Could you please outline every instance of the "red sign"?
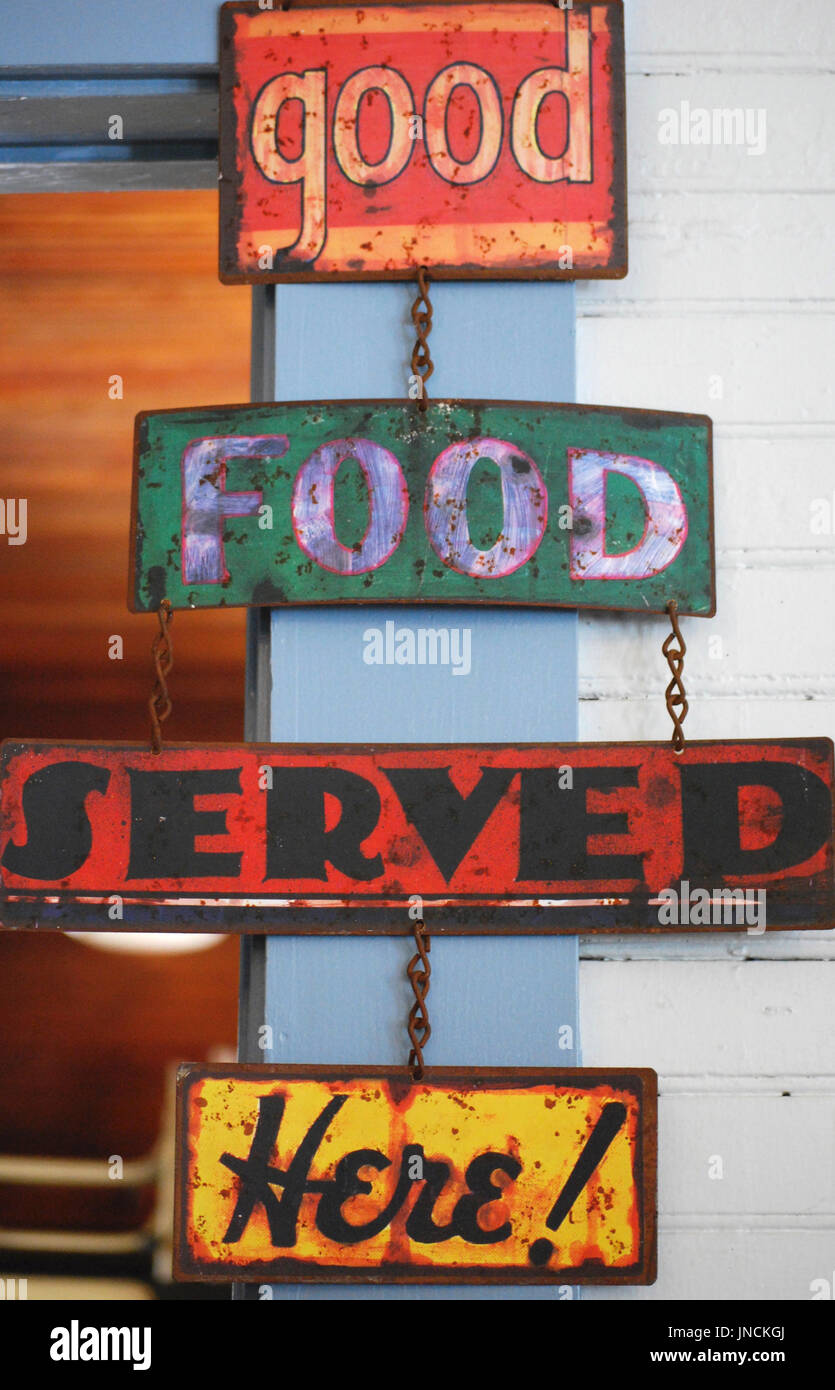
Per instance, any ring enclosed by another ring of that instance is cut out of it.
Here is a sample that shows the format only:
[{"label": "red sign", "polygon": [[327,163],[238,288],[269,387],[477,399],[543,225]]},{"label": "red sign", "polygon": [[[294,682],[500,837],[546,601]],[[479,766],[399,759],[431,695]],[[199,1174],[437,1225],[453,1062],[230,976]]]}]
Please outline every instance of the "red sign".
[{"label": "red sign", "polygon": [[832,811],[833,745],[829,739],[689,744],[678,757],[667,744],[611,744],[428,746],[169,745],[156,756],[145,746],[4,742],[0,794],[0,919],[6,927],[182,928],[245,931],[406,933],[415,898],[433,933],[713,930],[818,927],[833,925]]},{"label": "red sign", "polygon": [[621,0],[575,0],[571,3],[380,3],[338,4],[286,8],[242,2],[223,5],[221,27],[221,278],[225,281],[410,278],[424,265],[437,277],[612,278],[626,274],[626,206],[623,18]]}]

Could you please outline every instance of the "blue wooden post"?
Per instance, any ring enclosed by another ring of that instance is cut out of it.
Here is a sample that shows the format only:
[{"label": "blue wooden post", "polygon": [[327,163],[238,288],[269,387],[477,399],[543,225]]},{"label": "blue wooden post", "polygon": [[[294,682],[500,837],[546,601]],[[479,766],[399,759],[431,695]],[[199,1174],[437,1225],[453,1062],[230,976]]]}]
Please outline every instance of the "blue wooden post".
[{"label": "blue wooden post", "polygon": [[[272,698],[270,732],[273,741],[430,742],[570,740],[577,738],[576,614],[543,611],[376,608],[274,611],[271,619]],[[578,1065],[577,948],[576,938],[473,938],[433,940],[428,1065]],[[406,1016],[411,997],[404,971],[413,947],[407,938],[267,938],[264,1022],[272,1028],[273,1047],[263,1054],[267,1061],[364,1064],[407,1062]],[[569,284],[441,283],[430,288],[436,318],[430,345],[436,368],[429,386],[437,396],[567,401],[574,399],[574,290]],[[276,289],[275,399],[328,399],[406,395],[413,330],[409,319],[412,285],[283,285]],[[471,628],[472,671],[456,678],[449,667],[368,667],[362,660],[364,630],[381,625],[394,613],[400,625]],[[274,1286],[274,1298],[439,1299],[566,1298],[558,1288],[306,1286]]]}]

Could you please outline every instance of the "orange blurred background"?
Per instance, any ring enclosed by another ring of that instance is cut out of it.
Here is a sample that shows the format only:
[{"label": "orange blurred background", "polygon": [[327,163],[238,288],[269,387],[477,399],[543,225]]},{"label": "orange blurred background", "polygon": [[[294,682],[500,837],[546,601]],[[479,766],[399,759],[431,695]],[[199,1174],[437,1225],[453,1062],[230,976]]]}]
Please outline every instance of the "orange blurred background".
[{"label": "orange blurred background", "polygon": [[[0,735],[105,740],[147,739],[154,617],[127,612],[133,418],[139,410],[245,401],[249,394],[250,291],[221,286],[216,275],[217,199],[213,192],[9,195],[0,199],[0,498],[28,499],[27,542],[13,546],[0,534]],[[111,954],[56,934],[0,934],[0,1154],[130,1159],[148,1153],[157,1138],[171,1064],[234,1048],[237,1006],[238,941],[227,937],[204,951],[180,956]],[[174,709],[164,733],[173,740],[241,741],[243,734],[245,613],[239,610],[174,615],[174,665],[169,682]],[[84,1230],[129,1227],[146,1215],[153,1196],[110,1185],[101,1192],[0,1184],[0,1233],[32,1226]],[[113,636],[122,637],[123,659],[109,659]],[[121,400],[111,387],[116,376],[122,380]]]}]

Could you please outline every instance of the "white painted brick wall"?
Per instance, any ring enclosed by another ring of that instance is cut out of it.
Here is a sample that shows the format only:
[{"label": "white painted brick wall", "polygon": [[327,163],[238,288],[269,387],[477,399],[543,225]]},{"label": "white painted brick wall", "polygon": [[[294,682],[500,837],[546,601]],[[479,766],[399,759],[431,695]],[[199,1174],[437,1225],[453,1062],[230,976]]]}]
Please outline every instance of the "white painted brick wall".
[{"label": "white painted brick wall", "polygon": [[[714,418],[719,612],[711,621],[685,620],[688,732],[693,738],[831,735],[835,732],[835,406],[832,369],[835,298],[833,142],[824,125],[832,106],[833,0],[700,0],[626,0],[631,271],[625,281],[578,286],[578,399],[585,402],[705,412]],[[825,932],[705,938],[586,938],[581,949],[581,1012],[586,1065],[653,1065],[661,1077],[659,1282],[650,1290],[584,1289],[584,1299],[810,1298],[812,1280],[835,1279],[835,936]],[[591,739],[666,738],[664,620],[590,615],[581,620],[581,737]],[[693,107],[765,108],[768,147],[761,157],[737,148],[664,146],[658,140],[658,112],[686,101]],[[833,527],[817,536],[811,526],[813,502],[828,497]],[[723,1177],[709,1177],[713,1157],[721,1157]],[[722,637],[721,655],[711,655],[710,636]]]}]

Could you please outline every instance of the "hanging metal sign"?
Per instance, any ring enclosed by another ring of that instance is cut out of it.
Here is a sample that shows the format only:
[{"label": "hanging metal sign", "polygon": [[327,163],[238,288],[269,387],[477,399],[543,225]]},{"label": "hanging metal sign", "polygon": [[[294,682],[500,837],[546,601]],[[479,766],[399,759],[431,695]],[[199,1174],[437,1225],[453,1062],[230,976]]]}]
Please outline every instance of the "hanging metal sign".
[{"label": "hanging metal sign", "polygon": [[178,1080],[178,1103],[175,1218],[175,1278],[271,1282],[558,1283],[577,1282],[647,1284],[655,1281],[656,1125],[657,1078],[652,1070],[429,1069],[419,1083],[392,1067],[239,1066],[182,1068]]},{"label": "hanging metal sign", "polygon": [[157,754],[138,744],[7,743],[2,744],[0,921],[7,927],[171,928],[200,930],[403,934],[410,930],[409,901],[419,898],[433,934],[720,930],[833,926],[833,746],[830,739],[776,741],[689,743],[678,756],[667,744],[609,744],[429,746],[167,745]]},{"label": "hanging metal sign", "polygon": [[199,408],[142,414],[137,418],[129,605],[136,611],[155,610],[166,596],[175,608],[228,606],[391,602],[563,606],[662,612],[673,599],[681,613],[709,616],[714,612],[711,421],[703,416],[571,405],[433,400],[425,412],[410,402],[386,400]]},{"label": "hanging metal sign", "polygon": [[623,14],[621,0],[572,0],[572,4],[536,3],[321,4],[269,6],[255,1],[222,7],[220,95],[220,274],[224,282],[411,278],[422,265],[436,278],[503,277],[570,279],[626,274],[626,202]]}]

